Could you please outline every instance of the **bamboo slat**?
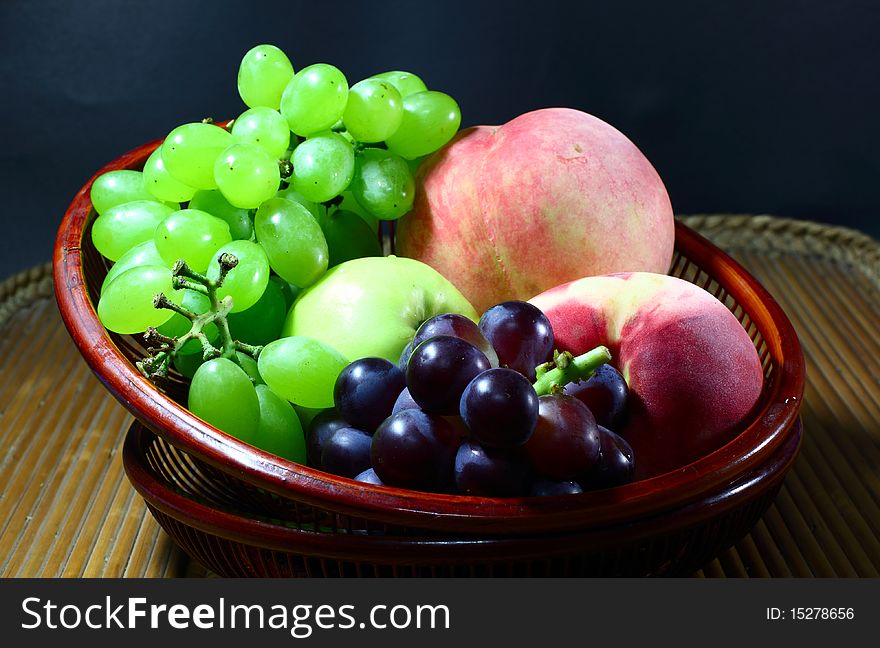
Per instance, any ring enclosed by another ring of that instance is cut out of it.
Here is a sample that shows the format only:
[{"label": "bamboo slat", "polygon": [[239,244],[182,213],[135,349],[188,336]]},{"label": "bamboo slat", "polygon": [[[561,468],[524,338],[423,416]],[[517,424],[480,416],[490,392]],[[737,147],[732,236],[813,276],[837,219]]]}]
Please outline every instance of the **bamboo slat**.
[{"label": "bamboo slat", "polygon": [[82,360],[64,328],[53,299],[50,267],[42,266],[7,280],[0,288],[0,500],[0,577],[169,577],[186,575],[187,559],[151,517],[125,477],[119,451],[132,418],[101,385]]}]

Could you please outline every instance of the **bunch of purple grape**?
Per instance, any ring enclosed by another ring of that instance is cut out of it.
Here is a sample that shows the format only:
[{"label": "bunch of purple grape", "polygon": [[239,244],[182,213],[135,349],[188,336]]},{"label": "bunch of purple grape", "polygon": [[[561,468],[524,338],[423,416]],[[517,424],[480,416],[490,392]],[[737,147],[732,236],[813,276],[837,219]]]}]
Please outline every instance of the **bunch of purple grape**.
[{"label": "bunch of purple grape", "polygon": [[307,430],[308,463],[313,467],[369,483],[433,492],[489,496],[558,495],[631,482],[635,465],[632,449],[624,439],[611,431],[622,423],[628,394],[626,381],[610,364],[601,364],[588,379],[548,388],[538,379],[555,361],[553,329],[543,312],[527,302],[510,301],[494,305],[483,314],[478,324],[463,316],[449,313],[436,316],[422,324],[396,364],[382,358],[363,358],[348,365],[339,376],[334,389],[335,407],[318,414]]}]

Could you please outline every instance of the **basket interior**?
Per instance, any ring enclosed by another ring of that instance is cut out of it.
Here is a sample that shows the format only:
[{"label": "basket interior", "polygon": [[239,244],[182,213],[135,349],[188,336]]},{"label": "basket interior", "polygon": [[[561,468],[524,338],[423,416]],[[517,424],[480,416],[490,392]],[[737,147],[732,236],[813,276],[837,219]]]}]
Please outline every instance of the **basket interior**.
[{"label": "basket interior", "polygon": [[[422,535],[426,530],[406,524],[390,524],[369,514],[357,515],[324,502],[316,505],[303,501],[294,494],[288,497],[260,487],[242,478],[231,468],[213,465],[181,450],[162,438],[156,437],[146,448],[145,462],[156,477],[179,493],[202,503],[243,514],[271,523],[312,532],[335,534],[372,534],[390,536]],[[669,273],[695,284],[709,292],[727,306],[748,333],[759,355],[765,375],[765,389],[761,399],[767,399],[767,386],[771,383],[776,363],[763,334],[744,306],[735,299],[720,281],[676,248]],[[92,212],[84,233],[82,249],[85,285],[93,304],[97,303],[101,284],[110,264],[91,244],[90,229],[95,216]],[[131,364],[147,355],[139,336],[110,334],[110,338]],[[172,370],[167,381],[162,382],[161,390],[169,397],[185,407],[188,381]]]},{"label": "basket interior", "polygon": [[[94,309],[110,263],[99,254],[91,240],[91,228],[96,215],[88,199],[88,183],[73,202],[65,220],[67,242],[56,248],[56,285],[82,284],[92,307],[78,310],[75,316],[87,319],[92,329],[91,338],[79,339],[80,348],[98,374],[123,403],[157,436],[147,447],[146,461],[154,475],[187,497],[292,528],[325,534],[420,535],[427,529],[454,532],[475,528],[455,503],[469,500],[467,510],[478,518],[477,526],[495,520],[497,529],[510,527],[510,520],[494,510],[504,508],[480,498],[457,496],[432,496],[424,509],[404,510],[414,501],[382,495],[394,490],[360,484],[265,455],[202,423],[214,437],[210,447],[238,444],[231,459],[203,452],[204,444],[192,435],[205,433],[189,424],[168,431],[164,411],[170,407],[159,394],[141,393],[130,398],[152,402],[134,402],[119,395],[136,377],[134,363],[147,355],[140,337],[108,333],[98,324]],[[790,374],[803,371],[795,357],[800,352],[794,333],[777,328],[784,315],[770,315],[748,286],[753,279],[719,261],[724,252],[704,249],[689,235],[680,241],[677,234],[676,247],[669,273],[702,287],[726,305],[748,333],[758,353],[765,375],[764,388],[756,410],[762,413],[770,404],[778,410],[772,415],[779,420],[780,385],[794,395],[803,377]],[[596,514],[594,492],[569,497],[564,507],[556,505],[557,524],[573,510],[581,514],[581,522]],[[188,381],[173,371],[160,387],[162,394],[185,409]],[[159,142],[153,142],[127,154],[94,175],[118,168],[138,169]],[[629,492],[634,484],[598,492],[603,496],[605,509]],[[105,360],[111,353],[100,353],[97,368],[89,346],[115,347],[128,366],[116,359]],[[765,426],[779,425],[770,419],[759,421],[757,415],[741,427],[763,433]],[[393,226],[383,229],[383,249],[388,254],[393,248]],[[526,517],[549,506],[531,502],[516,511]],[[292,488],[300,475],[312,486],[306,496]],[[338,498],[339,490],[356,491],[363,506],[353,506],[351,498]],[[164,412],[161,420],[144,421],[145,408]],[[80,324],[68,314],[65,322],[72,331]],[[793,346],[779,342],[786,334],[795,338]],[[712,487],[718,489],[719,479],[733,478],[727,474],[715,479]],[[788,426],[796,415],[788,406]],[[657,495],[645,486],[639,494]],[[66,295],[60,298],[64,315]],[[74,257],[73,265],[65,257]]]}]

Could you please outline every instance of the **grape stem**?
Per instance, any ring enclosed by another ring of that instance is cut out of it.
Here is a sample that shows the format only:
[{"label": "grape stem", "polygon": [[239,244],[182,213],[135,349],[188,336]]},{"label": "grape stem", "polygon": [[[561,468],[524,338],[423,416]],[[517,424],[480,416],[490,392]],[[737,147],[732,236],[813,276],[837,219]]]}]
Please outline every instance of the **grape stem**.
[{"label": "grape stem", "polygon": [[154,296],[153,303],[154,308],[159,309],[168,309],[180,314],[190,320],[194,320],[197,316],[196,314],[183,306],[173,302],[163,293],[159,293]]},{"label": "grape stem", "polygon": [[292,175],[293,171],[293,165],[291,161],[287,159],[280,159],[278,161],[280,177],[282,181],[288,181]]},{"label": "grape stem", "polygon": [[590,378],[598,367],[610,361],[612,356],[609,349],[604,346],[599,346],[583,354],[575,356],[569,352],[554,352],[554,359],[537,367],[536,372],[535,390],[539,396],[550,394],[561,393],[567,384]]},{"label": "grape stem", "polygon": [[326,209],[326,217],[328,217],[335,213],[340,207],[341,203],[343,202],[343,198],[340,194],[322,203],[321,203]]},{"label": "grape stem", "polygon": [[[209,297],[210,307],[204,314],[197,314],[171,300],[162,292],[155,296],[153,303],[156,308],[172,310],[190,320],[191,328],[186,334],[176,337],[171,337],[161,334],[155,327],[150,327],[143,336],[150,356],[137,363],[138,369],[149,379],[154,380],[158,377],[166,377],[172,361],[188,341],[197,339],[202,347],[204,360],[220,357],[228,358],[240,365],[236,352],[237,350],[257,359],[263,347],[243,343],[232,338],[227,318],[233,307],[232,297],[228,296],[221,299],[217,293],[229,272],[238,265],[238,258],[231,254],[225,253],[218,257],[219,272],[216,280],[191,269],[184,260],[179,260],[172,269],[172,284],[177,290],[186,289],[197,291]],[[211,323],[215,324],[220,332],[222,345],[219,349],[211,343],[203,330]]]}]

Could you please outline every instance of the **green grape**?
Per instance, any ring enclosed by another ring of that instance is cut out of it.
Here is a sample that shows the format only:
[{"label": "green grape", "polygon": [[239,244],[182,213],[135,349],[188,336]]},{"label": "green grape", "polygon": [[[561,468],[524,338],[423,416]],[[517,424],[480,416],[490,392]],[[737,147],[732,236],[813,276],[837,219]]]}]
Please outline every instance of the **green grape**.
[{"label": "green grape", "polygon": [[233,302],[231,312],[238,312],[246,310],[258,302],[264,291],[269,280],[270,271],[267,257],[262,247],[258,244],[250,241],[238,240],[226,244],[215,252],[208,266],[207,275],[210,279],[216,280],[219,276],[220,269],[218,258],[224,253],[230,253],[237,257],[238,265],[228,272],[222,284],[216,291],[219,298],[230,296]]},{"label": "green grape", "polygon": [[[171,337],[180,337],[190,332],[192,325],[191,320],[179,313],[175,312],[168,321],[157,327],[158,331],[164,335]],[[205,295],[194,290],[184,289],[182,293],[181,305],[191,311],[199,315],[206,313],[211,309],[210,299]],[[201,342],[195,338],[186,342],[177,352],[186,355],[201,353],[203,349]],[[211,322],[202,329],[209,341],[215,345],[221,333],[215,323]]]},{"label": "green grape", "polygon": [[254,386],[246,372],[232,360],[221,357],[209,360],[198,367],[191,381],[188,398],[188,409],[208,423],[229,434],[249,443],[259,429],[260,404]]},{"label": "green grape", "polygon": [[344,125],[340,119],[340,122],[331,129],[332,132],[337,132],[354,148],[360,143],[346,130]]},{"label": "green grape", "polygon": [[408,165],[410,169],[411,174],[415,177],[422,163],[428,156],[422,156],[407,160]]},{"label": "green grape", "polygon": [[237,81],[238,91],[244,103],[250,107],[264,106],[277,110],[280,105],[282,93],[294,74],[293,66],[285,53],[277,47],[269,44],[263,44],[250,49],[244,56],[240,64]]},{"label": "green grape", "polygon": [[[131,170],[113,170],[105,173],[95,179],[90,190],[90,199],[96,212],[100,215],[115,206],[134,201],[145,200],[156,201],[155,197],[146,187],[143,172]],[[180,205],[169,205],[176,209]]]},{"label": "green grape", "polygon": [[228,147],[234,143],[232,135],[223,128],[207,123],[189,123],[177,127],[167,136],[161,148],[161,155],[167,172],[181,182],[196,189],[213,189],[217,187],[214,175],[214,167],[216,159]]},{"label": "green grape", "polygon": [[258,364],[260,374],[271,389],[280,396],[297,405],[313,408],[325,408],[333,406],[333,391],[336,380],[342,370],[348,363],[340,353],[328,345],[315,339],[301,336],[291,336],[281,338],[266,345],[259,355]]},{"label": "green grape", "polygon": [[345,127],[350,135],[357,141],[371,143],[384,141],[396,131],[401,122],[403,114],[403,101],[399,92],[389,81],[374,78],[360,81],[351,88],[343,117]]},{"label": "green grape", "polygon": [[154,237],[157,250],[166,263],[171,266],[182,258],[195,272],[204,273],[216,251],[232,239],[226,222],[203,211],[192,209],[184,209],[173,213],[163,220],[156,229]]},{"label": "green grape", "polygon": [[299,419],[291,403],[277,395],[267,385],[263,384],[255,387],[259,401],[260,409],[259,427],[251,445],[288,460],[305,465],[306,461],[306,449],[303,429]]},{"label": "green grape", "polygon": [[254,385],[264,385],[265,383],[259,373],[257,361],[252,357],[240,351],[236,351],[235,354],[239,365],[251,379]]},{"label": "green grape", "polygon": [[276,196],[297,202],[305,206],[319,223],[322,222],[326,214],[327,209],[323,204],[309,200],[296,191],[291,185],[286,188],[278,191]]},{"label": "green grape", "polygon": [[304,288],[310,285],[323,275],[328,266],[328,250],[326,241],[319,225],[305,206],[283,198],[273,198],[263,203],[257,211],[255,218],[255,233],[257,241],[262,245],[268,257],[270,266],[275,273],[290,283]]},{"label": "green grape", "polygon": [[284,117],[276,110],[263,106],[259,106],[245,111],[234,121],[231,132],[234,138],[240,143],[256,145],[262,148],[272,157],[276,159],[283,157],[289,146],[291,133]]},{"label": "green grape", "polygon": [[293,152],[302,140],[301,138],[292,133],[291,132],[290,143],[285,153],[282,157],[289,160]]},{"label": "green grape", "polygon": [[289,309],[293,304],[298,296],[303,290],[299,287],[289,283],[276,275],[272,275],[270,278],[270,283],[276,283],[279,287],[283,295],[287,309]]},{"label": "green grape", "polygon": [[378,219],[363,208],[354,196],[350,189],[349,189],[340,194],[341,200],[338,206],[341,210],[351,211],[357,214],[370,226],[374,233],[378,234]]},{"label": "green grape", "polygon": [[307,429],[312,420],[319,414],[325,410],[325,408],[308,408],[293,404],[293,406],[304,429]]},{"label": "green grape", "polygon": [[214,177],[218,188],[229,203],[234,206],[245,209],[257,208],[261,203],[275,195],[279,188],[280,176],[278,161],[274,159],[261,147],[249,144],[234,144],[223,151],[216,161],[214,169]]},{"label": "green grape", "polygon": [[[191,380],[200,366],[206,362],[206,361],[201,353],[194,353],[190,354],[176,354],[172,362],[175,369],[183,376]],[[235,351],[236,361],[249,377],[254,384],[264,384],[258,373],[256,360],[240,351]]]},{"label": "green grape", "polygon": [[157,327],[166,322],[174,314],[171,310],[154,308],[153,297],[159,293],[164,293],[172,302],[179,303],[183,296],[173,288],[171,269],[161,266],[146,265],[131,268],[123,272],[107,285],[100,297],[97,310],[100,321],[108,330],[122,334],[131,334],[143,332],[150,326]]},{"label": "green grape", "polygon": [[279,338],[289,307],[286,302],[282,289],[278,283],[270,279],[262,295],[256,304],[241,312],[231,313],[227,316],[228,325],[232,338],[244,343],[259,346],[265,345]]},{"label": "green grape", "polygon": [[293,164],[292,184],[294,190],[309,200],[316,202],[324,202],[338,196],[350,183],[354,172],[354,154],[351,144],[338,133],[327,132],[307,139],[294,150],[291,160]]},{"label": "green grape", "polygon": [[421,78],[414,74],[404,71],[390,71],[374,75],[370,78],[386,80],[397,89],[403,99],[412,94],[426,91],[427,87]]},{"label": "green grape", "polygon": [[194,376],[197,370],[205,361],[202,354],[197,353],[193,354],[176,354],[172,361],[173,368],[183,376],[191,380]]},{"label": "green grape", "polygon": [[145,241],[152,239],[158,225],[176,210],[154,200],[138,200],[111,207],[94,221],[91,236],[96,249],[107,259],[116,261],[132,248]]},{"label": "green grape", "polygon": [[147,265],[152,265],[165,266],[165,262],[159,254],[155,246],[154,240],[152,238],[133,247],[124,254],[112,265],[104,279],[101,289],[102,294],[107,286],[113,279],[126,270],[135,267]]},{"label": "green grape", "polygon": [[351,191],[358,203],[374,217],[381,220],[396,220],[412,208],[415,190],[414,179],[405,160],[391,152],[381,149],[369,148],[364,150],[358,155],[355,166],[355,174],[351,184]]},{"label": "green grape", "polygon": [[404,108],[403,118],[397,131],[385,141],[389,150],[407,159],[413,159],[434,152],[448,142],[457,132],[461,122],[461,114],[458,104],[447,94],[435,91],[427,91],[409,95],[403,100]]},{"label": "green grape", "polygon": [[232,240],[248,240],[252,238],[253,232],[253,222],[247,209],[239,208],[232,205],[225,199],[219,190],[199,190],[194,194],[187,207],[206,212],[226,222],[229,227]]},{"label": "green grape", "polygon": [[382,256],[382,249],[376,234],[364,220],[354,212],[339,209],[330,213],[322,226],[329,252],[329,267],[333,267],[347,260],[369,256]]},{"label": "green grape", "polygon": [[294,75],[284,90],[281,100],[280,111],[287,121],[291,131],[297,135],[306,136],[329,129],[342,117],[348,96],[348,83],[343,73],[337,68],[328,64],[319,63],[304,68]]},{"label": "green grape", "polygon": [[167,171],[161,156],[161,147],[158,147],[149,157],[145,163],[143,170],[143,180],[148,191],[157,199],[173,202],[177,204],[189,201],[193,196],[195,189],[179,181]]}]

